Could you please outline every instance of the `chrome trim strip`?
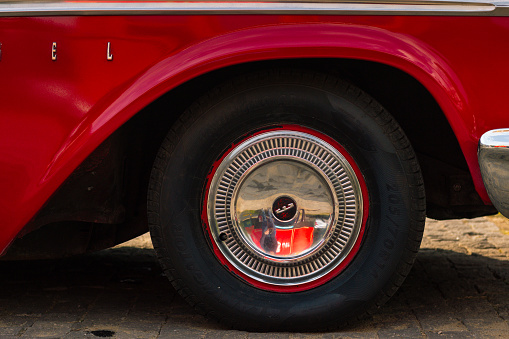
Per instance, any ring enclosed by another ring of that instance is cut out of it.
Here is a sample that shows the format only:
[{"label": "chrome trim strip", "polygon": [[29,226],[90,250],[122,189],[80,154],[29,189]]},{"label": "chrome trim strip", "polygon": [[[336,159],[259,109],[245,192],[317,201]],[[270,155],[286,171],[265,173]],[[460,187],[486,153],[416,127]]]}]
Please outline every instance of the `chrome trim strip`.
[{"label": "chrome trim strip", "polygon": [[469,15],[493,13],[497,7],[494,1],[483,1],[467,0],[457,1],[451,0],[419,1],[400,1],[396,0],[381,2],[376,1],[296,2],[190,2],[90,2],[85,1],[69,2],[12,2],[4,3],[0,2],[0,16],[40,16],[85,15],[180,15],[259,14],[267,14],[338,15],[342,14],[349,15],[353,14],[364,15],[432,15]]},{"label": "chrome trim strip", "polygon": [[486,132],[481,138],[479,142],[478,153],[478,159],[484,184],[490,198],[493,204],[501,214],[509,218],[509,129],[497,129]]}]

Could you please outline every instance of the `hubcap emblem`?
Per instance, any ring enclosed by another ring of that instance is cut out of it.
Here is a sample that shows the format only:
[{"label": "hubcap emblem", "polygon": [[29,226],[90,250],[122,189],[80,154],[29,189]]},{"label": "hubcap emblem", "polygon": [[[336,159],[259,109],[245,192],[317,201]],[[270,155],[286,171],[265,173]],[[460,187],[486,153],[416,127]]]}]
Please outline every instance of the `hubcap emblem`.
[{"label": "hubcap emblem", "polygon": [[273,204],[272,208],[273,214],[278,220],[283,221],[288,221],[292,219],[295,215],[297,211],[297,207],[295,202],[291,197],[283,196],[276,199]]}]

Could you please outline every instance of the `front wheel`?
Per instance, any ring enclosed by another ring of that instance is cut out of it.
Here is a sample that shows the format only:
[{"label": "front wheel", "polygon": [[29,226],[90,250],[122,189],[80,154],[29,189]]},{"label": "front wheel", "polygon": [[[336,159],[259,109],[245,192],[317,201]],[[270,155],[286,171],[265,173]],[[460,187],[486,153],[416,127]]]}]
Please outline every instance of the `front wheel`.
[{"label": "front wheel", "polygon": [[149,193],[149,220],[154,246],[166,273],[179,293],[199,311],[234,327],[255,330],[316,330],[340,326],[379,307],[396,291],[409,271],[419,246],[424,223],[424,192],[419,166],[407,138],[392,117],[375,101],[357,88],[329,76],[303,71],[262,73],[225,84],[201,99],[186,112],[180,123],[173,127],[162,145],[153,169]]}]

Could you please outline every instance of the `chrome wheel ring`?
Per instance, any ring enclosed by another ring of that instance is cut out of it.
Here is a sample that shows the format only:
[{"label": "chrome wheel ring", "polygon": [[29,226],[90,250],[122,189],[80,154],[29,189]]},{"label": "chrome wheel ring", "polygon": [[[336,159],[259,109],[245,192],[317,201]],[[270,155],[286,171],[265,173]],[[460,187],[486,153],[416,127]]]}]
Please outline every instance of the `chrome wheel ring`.
[{"label": "chrome wheel ring", "polygon": [[350,163],[340,151],[318,136],[302,131],[282,129],[261,133],[244,141],[232,149],[220,162],[213,175],[207,197],[207,217],[213,241],[226,260],[243,275],[265,284],[281,286],[292,286],[309,283],[330,274],[343,262],[357,242],[363,222],[363,199],[360,181]]}]

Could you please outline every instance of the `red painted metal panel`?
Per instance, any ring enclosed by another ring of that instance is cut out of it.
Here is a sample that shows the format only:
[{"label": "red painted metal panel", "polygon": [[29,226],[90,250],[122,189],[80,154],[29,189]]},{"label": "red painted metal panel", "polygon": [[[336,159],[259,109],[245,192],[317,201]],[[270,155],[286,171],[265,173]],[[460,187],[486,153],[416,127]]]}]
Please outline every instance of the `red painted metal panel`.
[{"label": "red painted metal panel", "polygon": [[[509,18],[485,17],[427,17],[361,16],[339,17],[299,16],[172,16],[0,18],[0,39],[2,54],[0,65],[0,204],[0,251],[4,250],[22,228],[73,170],[110,134],[148,103],[178,85],[201,74],[226,66],[250,61],[286,58],[319,57],[354,58],[379,62],[397,67],[415,77],[432,93],[449,120],[465,155],[479,193],[485,201],[489,202],[480,177],[476,155],[477,143],[481,135],[489,129],[509,126],[509,116],[506,112],[505,92],[509,71],[505,64],[509,49],[504,39],[509,35]],[[52,42],[57,42],[57,61],[51,61]],[[111,42],[112,62],[106,59],[107,42]]]}]

